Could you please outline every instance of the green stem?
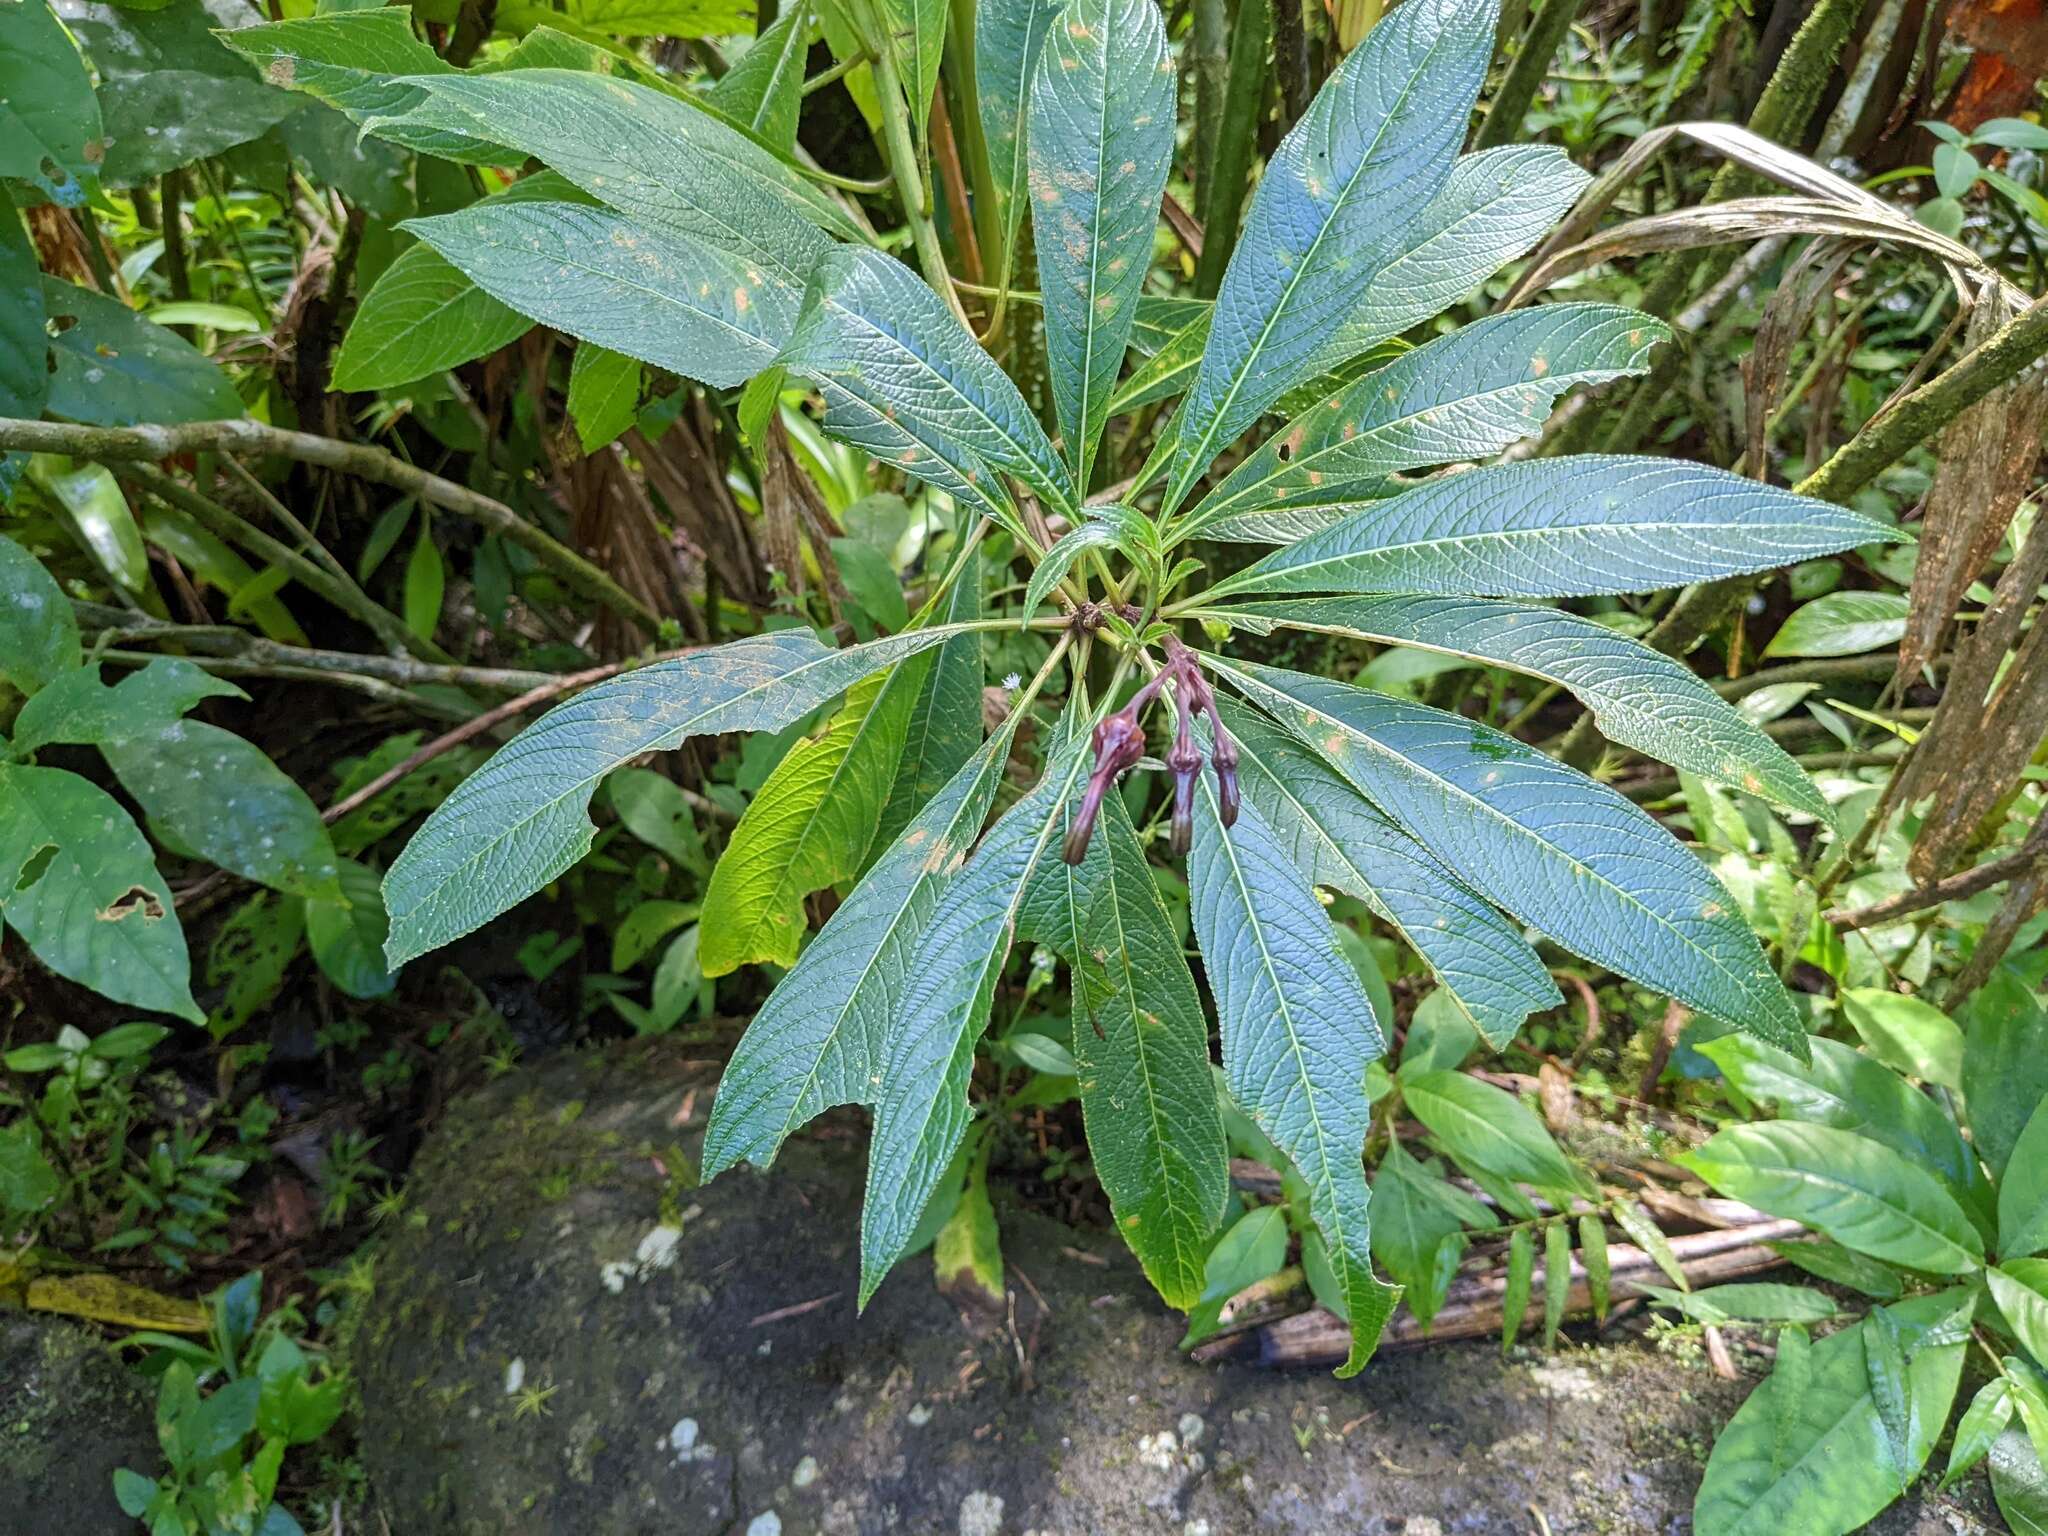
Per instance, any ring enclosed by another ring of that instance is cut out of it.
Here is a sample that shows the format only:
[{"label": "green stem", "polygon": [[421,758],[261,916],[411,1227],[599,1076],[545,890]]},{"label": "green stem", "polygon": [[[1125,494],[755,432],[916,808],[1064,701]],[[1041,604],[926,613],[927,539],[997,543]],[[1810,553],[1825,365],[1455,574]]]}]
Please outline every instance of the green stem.
[{"label": "green stem", "polygon": [[952,284],[934,218],[929,189],[914,141],[905,91],[891,50],[883,38],[873,49],[873,67],[882,116],[883,146],[925,279],[964,326],[972,330]]},{"label": "green stem", "polygon": [[1271,42],[1272,0],[1239,0],[1231,35],[1221,119],[1212,149],[1213,163],[1201,207],[1203,223],[1203,249],[1195,271],[1195,291],[1199,297],[1214,298],[1235,243],[1267,90],[1266,56]]},{"label": "green stem", "polygon": [[1500,88],[1496,94],[1472,146],[1476,151],[1521,141],[1524,122],[1549,67],[1585,0],[1547,0],[1524,36]]}]

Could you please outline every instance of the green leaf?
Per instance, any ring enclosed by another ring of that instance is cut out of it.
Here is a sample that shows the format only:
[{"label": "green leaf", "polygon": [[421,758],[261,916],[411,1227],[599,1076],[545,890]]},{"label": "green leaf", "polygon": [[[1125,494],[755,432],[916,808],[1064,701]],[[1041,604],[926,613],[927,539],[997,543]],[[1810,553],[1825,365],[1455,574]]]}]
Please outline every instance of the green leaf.
[{"label": "green leaf", "polygon": [[1985,1275],[1991,1294],[2013,1335],[2036,1362],[2048,1365],[2048,1259],[2008,1258],[2001,1265],[1988,1269]]},{"label": "green leaf", "polygon": [[1129,536],[1124,520],[1139,516],[1123,508],[1102,509],[1121,514],[1123,518],[1113,519],[1091,517],[1056,540],[1035,567],[1026,589],[1021,619],[1032,615],[1066,576],[1076,561],[1092,550],[1128,549],[1127,540]]},{"label": "green leaf", "polygon": [[385,896],[392,920],[388,959],[394,966],[469,932],[563,873],[588,849],[595,830],[586,813],[591,794],[606,773],[647,752],[673,749],[691,736],[783,728],[872,672],[945,640],[949,632],[933,628],[842,651],[829,651],[805,630],[774,632],[649,665],[597,685],[525,729],[457,788],[414,837],[387,874]]},{"label": "green leaf", "polygon": [[949,13],[947,0],[875,0],[877,19],[896,62],[920,151],[924,145],[933,95],[936,90]]},{"label": "green leaf", "polygon": [[1019,939],[1048,945],[1066,959],[1073,977],[1073,1056],[1091,1159],[1112,1207],[1117,1228],[1168,1305],[1187,1310],[1202,1296],[1204,1257],[1229,1198],[1228,1157],[1209,1057],[1208,1026],[1181,946],[1123,802],[1107,796],[1094,836],[1079,867],[1049,860],[1037,871],[1019,918]]},{"label": "green leaf", "polygon": [[[1881,1431],[1879,1466],[1890,1473],[1890,1481],[1896,1492],[1903,1495],[1926,1452],[1916,1457],[1913,1448],[1922,1435],[1922,1426],[1918,1424],[1915,1398],[1907,1373],[1904,1346],[1897,1323],[1884,1308],[1872,1309],[1859,1329],[1865,1344],[1866,1369]],[[1930,1441],[1940,1432],[1937,1425],[1924,1437]]]},{"label": "green leaf", "polygon": [[98,167],[105,153],[99,109],[84,59],[46,0],[22,0],[0,8],[0,176],[24,181],[61,206],[81,207],[98,181]]},{"label": "green leaf", "polygon": [[623,768],[606,779],[606,798],[632,836],[693,873],[709,874],[702,834],[696,825],[696,813],[682,791],[671,779],[651,768]]},{"label": "green leaf", "polygon": [[[6,183],[0,181],[0,413],[27,420],[41,417],[48,394],[50,338],[37,253]],[[8,484],[7,455],[0,455],[0,489]]]},{"label": "green leaf", "polygon": [[[534,322],[496,299],[430,244],[420,243],[401,253],[364,295],[335,359],[332,381],[334,389],[348,391],[394,388],[495,351],[526,333]],[[514,192],[521,188],[569,190],[561,179],[545,173],[523,180],[499,197],[519,201]]]},{"label": "green leaf", "polygon": [[1524,1225],[1515,1227],[1509,1235],[1502,1304],[1501,1340],[1503,1353],[1514,1343],[1524,1325],[1532,1294],[1534,1265],[1534,1244],[1532,1229]]},{"label": "green leaf", "polygon": [[756,12],[752,0],[569,0],[567,13],[592,30],[627,37],[667,37],[688,38],[728,36],[751,26]]},{"label": "green leaf", "polygon": [[[1737,1412],[1714,1446],[1693,1512],[1697,1536],[1732,1536],[1768,1532],[1778,1536],[1841,1536],[1864,1525],[1899,1496],[1899,1483],[1871,1473],[1889,1461],[1885,1425],[1869,1366],[1868,1322],[1817,1342],[1805,1353],[1806,1371],[1788,1376],[1781,1367]],[[1905,1361],[1902,1390],[1910,1406],[1909,1439],[1903,1448],[1906,1474],[1916,1474],[1934,1448],[1959,1381],[1966,1334],[1938,1327],[1953,1298],[1936,1295],[1891,1308]]]},{"label": "green leaf", "polygon": [[1894,1073],[1856,1049],[1825,1038],[1810,1039],[1811,1060],[1803,1065],[1767,1043],[1729,1034],[1696,1046],[1746,1097],[1773,1105],[1781,1115],[1858,1134],[1890,1146],[1909,1161],[1938,1175],[1969,1204],[1990,1205],[1990,1192],[1972,1151],[1952,1121],[1930,1097],[1914,1090]]},{"label": "green leaf", "polygon": [[1973,1142],[1995,1174],[2003,1176],[2019,1137],[2048,1094],[2048,1053],[2039,1048],[2048,1016],[2027,986],[2010,972],[2001,970],[1963,1007],[1966,1035],[1963,1084]]},{"label": "green leaf", "polygon": [[403,612],[407,628],[422,639],[430,641],[439,622],[446,587],[446,571],[438,547],[433,541],[430,522],[422,518],[406,567],[403,590]]},{"label": "green leaf", "polygon": [[763,961],[787,967],[794,964],[805,929],[803,899],[814,891],[858,875],[891,788],[904,743],[909,713],[930,662],[918,656],[891,673],[864,679],[821,735],[799,742],[781,759],[738,823],[705,891],[701,959],[705,974],[714,977]]},{"label": "green leaf", "polygon": [[1505,464],[1430,480],[1387,500],[1369,501],[1321,531],[1269,556],[1211,589],[1210,595],[1326,591],[1391,592],[1543,598],[1648,591],[1766,569],[1899,536],[1862,514],[1684,461],[1609,455]]},{"label": "green leaf", "polygon": [[1327,508],[1391,493],[1398,472],[1489,456],[1539,431],[1557,399],[1571,389],[1645,371],[1651,349],[1669,338],[1668,326],[1639,312],[1606,305],[1555,305],[1488,317],[1410,351],[1303,413],[1248,457],[1180,522],[1181,532],[1283,544],[1325,526],[1335,517]]},{"label": "green leaf", "polygon": [[1611,1301],[1611,1269],[1606,1226],[1598,1213],[1587,1213],[1579,1217],[1577,1225],[1583,1265],[1586,1273],[1591,1303],[1596,1319],[1604,1325],[1609,1312]]},{"label": "green leaf", "polygon": [[1809,1323],[1829,1320],[1839,1315],[1835,1303],[1823,1293],[1798,1286],[1772,1283],[1732,1283],[1693,1292],[1666,1291],[1659,1288],[1642,1288],[1661,1306],[1665,1306],[1704,1323]]},{"label": "green leaf", "polygon": [[1995,1440],[1989,1451],[1990,1478],[1994,1497],[2014,1536],[2048,1536],[2048,1472],[2028,1435],[2019,1429],[2008,1429]]},{"label": "green leaf", "polygon": [[2008,1383],[2000,1377],[1988,1382],[1976,1393],[1957,1426],[1942,1483],[1944,1489],[1981,1461],[2013,1419],[2014,1405]]},{"label": "green leaf", "polygon": [[1439,1256],[1446,1246],[1462,1247],[1463,1224],[1443,1200],[1430,1198],[1430,1186],[1449,1187],[1391,1140],[1375,1171],[1371,1186],[1372,1208],[1371,1248],[1374,1256],[1402,1288],[1408,1307],[1426,1331],[1443,1302],[1446,1285],[1439,1280]]},{"label": "green leaf", "polygon": [[0,1211],[15,1219],[35,1216],[52,1205],[63,1192],[63,1181],[43,1153],[36,1123],[24,1116],[8,1126],[0,1127]]},{"label": "green leaf", "polygon": [[1164,508],[1173,510],[1215,455],[1293,385],[1313,376],[1316,354],[1380,272],[1410,242],[1410,232],[1448,176],[1491,55],[1498,8],[1494,0],[1419,0],[1391,11],[1341,63],[1267,164],[1219,290],[1209,343],[1179,420],[1183,427]]},{"label": "green leaf", "polygon": [[1967,1274],[1982,1266],[1985,1245],[1962,1208],[1937,1179],[1883,1144],[1832,1127],[1783,1121],[1735,1126],[1722,1130],[1697,1151],[1677,1158],[1720,1193],[1751,1203],[1773,1215],[1798,1219],[1854,1251],[1934,1274]]},{"label": "green leaf", "polygon": [[917,968],[896,1001],[888,1032],[892,1044],[881,1070],[862,1217],[860,1299],[862,1307],[907,1247],[937,1180],[964,1136],[972,1113],[966,1092],[978,1041],[987,1024],[996,982],[1009,952],[1031,874],[1063,820],[1060,810],[1085,769],[1087,754],[1077,740],[1051,765],[1041,783],[997,822],[940,896],[923,931]]},{"label": "green leaf", "polygon": [[113,1483],[116,1500],[123,1512],[134,1518],[141,1518],[157,1495],[158,1485],[156,1481],[126,1468],[117,1468],[113,1473]]},{"label": "green leaf", "polygon": [[107,187],[132,187],[182,165],[218,155],[259,138],[303,106],[301,102],[250,77],[244,68],[222,56],[222,67],[199,70],[156,68],[139,73],[108,76],[104,70],[97,95],[104,126],[106,154],[98,172]]},{"label": "green leaf", "polygon": [[[2007,1258],[2048,1251],[2048,1097],[2044,1097],[2029,1119],[2017,1142],[1998,1190],[1998,1248]],[[2048,1365],[2048,1356],[2042,1356],[2044,1365]]]},{"label": "green leaf", "polygon": [[1223,828],[1210,775],[1201,776],[1195,798],[1195,839],[1188,869],[1193,921],[1221,1024],[1226,1081],[1233,1099],[1286,1156],[1308,1187],[1310,1212],[1325,1241],[1335,1279],[1348,1304],[1352,1349],[1339,1375],[1354,1375],[1369,1359],[1400,1292],[1378,1281],[1371,1268],[1369,1197],[1360,1162],[1369,1109],[1359,1088],[1367,1063],[1384,1053],[1384,1039],[1370,1003],[1309,883],[1280,850],[1255,806],[1244,805],[1233,828]]},{"label": "green leaf", "polygon": [[1643,1207],[1633,1201],[1624,1200],[1616,1203],[1611,1210],[1617,1225],[1645,1252],[1680,1292],[1690,1291],[1690,1282],[1668,1238]]},{"label": "green leaf", "polygon": [[962,1302],[1000,1311],[1005,1299],[1004,1274],[999,1232],[987,1187],[988,1140],[984,1138],[980,1152],[970,1162],[961,1201],[939,1232],[933,1246],[935,1282],[941,1293]]},{"label": "green leaf", "polygon": [[1402,1078],[1403,1099],[1410,1112],[1428,1129],[1439,1147],[1465,1166],[1548,1192],[1590,1194],[1588,1179],[1568,1161],[1538,1116],[1511,1093],[1459,1071],[1438,1071]]},{"label": "green leaf", "polygon": [[574,353],[567,399],[569,413],[584,453],[591,454],[610,443],[632,426],[638,408],[642,384],[642,368],[636,360],[597,345],[581,342]]},{"label": "green leaf", "polygon": [[1801,1054],[1807,1038],[1798,1016],[1731,899],[1703,865],[1638,807],[1505,734],[1435,710],[1307,675],[1219,660],[1214,664],[1279,718],[1478,893],[1596,963]]},{"label": "green leaf", "polygon": [[783,10],[771,27],[759,35],[734,64],[706,93],[707,102],[785,156],[794,153],[807,55],[814,28],[809,0],[799,0]]},{"label": "green leaf", "polygon": [[715,387],[735,386],[770,364],[795,323],[803,292],[799,285],[726,248],[582,204],[485,200],[457,212],[403,224],[500,303],[534,321]]},{"label": "green leaf", "polygon": [[1946,1014],[1925,1001],[1880,987],[1848,988],[1839,995],[1843,1015],[1878,1060],[1897,1071],[1921,1080],[1960,1090],[1964,1044],[1961,1030]]},{"label": "green leaf", "polygon": [[224,1039],[255,1019],[279,994],[304,938],[306,904],[297,898],[284,898],[271,891],[259,891],[232,910],[216,930],[209,946],[205,969],[206,985],[222,989],[218,1000],[208,1013],[208,1029],[216,1040]]},{"label": "green leaf", "polygon": [[[894,783],[870,851],[886,848],[918,812],[946,785],[973,754],[982,739],[981,701],[985,672],[981,634],[966,631],[944,642],[911,710]],[[970,556],[948,596],[943,622],[953,624],[972,622],[983,616],[981,562],[978,553]]]},{"label": "green leaf", "polygon": [[1548,1349],[1555,1347],[1569,1298],[1571,1265],[1570,1261],[1571,1239],[1569,1224],[1560,1220],[1545,1225],[1544,1347]]},{"label": "green leaf", "polygon": [[831,551],[849,595],[860,612],[874,624],[889,630],[899,630],[907,624],[909,613],[900,578],[890,558],[870,543],[855,538],[836,538],[829,541]]},{"label": "green leaf", "polygon": [[1058,512],[1072,513],[1077,501],[1057,456],[1016,387],[931,290],[899,261],[871,249],[837,247],[820,261],[794,334],[777,361],[818,384],[826,398],[825,430],[993,515],[1006,515],[1011,503],[999,475],[1015,475]]},{"label": "green leaf", "polygon": [[697,104],[632,82],[576,71],[525,69],[492,74],[424,76],[401,82],[422,91],[413,103],[367,123],[380,136],[434,129],[481,138],[541,161],[596,198],[641,223],[724,249],[758,264],[764,273],[800,287],[834,236],[860,240],[864,233],[833,200],[764,147]]},{"label": "green leaf", "polygon": [[1052,19],[1060,8],[1059,0],[977,0],[975,8],[974,60],[982,128],[986,145],[996,206],[995,219],[1003,234],[1000,251],[983,252],[984,258],[1006,283],[1012,274],[1015,248],[1026,204],[1028,123],[1031,91],[1037,65]]},{"label": "green leaf", "polygon": [[1160,203],[1174,151],[1176,78],[1167,50],[1164,23],[1155,0],[1070,0],[1053,27],[1032,84],[1027,152],[1050,382],[1074,484],[1085,490],[1149,268]]},{"label": "green leaf", "polygon": [[82,653],[77,622],[69,599],[39,561],[14,540],[0,534],[0,677],[29,695],[80,665]]},{"label": "green leaf", "polygon": [[1897,1300],[1903,1293],[1903,1283],[1895,1270],[1826,1239],[1769,1240],[1764,1245],[1792,1264],[1820,1278],[1881,1300]]},{"label": "green leaf", "polygon": [[924,935],[941,893],[978,835],[997,791],[1015,724],[998,731],[921,810],[899,838],[895,838],[803,952],[749,1025],[721,1078],[702,1150],[701,1169],[707,1179],[744,1159],[766,1169],[787,1135],[829,1107],[846,1103],[873,1104],[888,1051],[897,1005],[929,953]]},{"label": "green leaf", "polygon": [[291,895],[320,896],[336,894],[337,865],[334,851],[319,812],[305,792],[256,746],[239,736],[200,721],[176,719],[152,726],[141,726],[101,745],[101,750],[125,789],[140,803],[153,825],[162,828],[179,846],[220,867]]},{"label": "green leaf", "polygon": [[346,859],[339,861],[340,899],[309,900],[306,904],[306,936],[317,965],[330,981],[349,996],[365,1000],[388,996],[395,988],[399,960],[386,961],[388,924],[377,872],[365,864]]},{"label": "green leaf", "polygon": [[1456,1070],[1479,1043],[1480,1035],[1446,986],[1431,990],[1414,1008],[1402,1047],[1397,1077],[1403,1081],[1423,1073]]},{"label": "green leaf", "polygon": [[1460,1013],[1497,1048],[1513,1038],[1527,1015],[1556,1006],[1563,1000],[1543,963],[1516,927],[1450,874],[1438,860],[1376,808],[1313,751],[1256,714],[1227,701],[1222,706],[1224,720],[1241,753],[1240,779],[1243,797],[1258,808],[1279,845],[1314,884],[1335,888],[1369,903],[1423,957]]},{"label": "green leaf", "polygon": [[169,892],[155,866],[148,844],[118,802],[83,778],[61,770],[0,762],[0,915],[47,967],[118,1002],[202,1022],[204,1016],[190,997],[187,949]]},{"label": "green leaf", "polygon": [[650,1011],[655,1022],[664,1030],[672,1026],[694,1002],[698,1006],[700,1017],[708,1015],[715,1001],[715,992],[702,973],[698,958],[702,929],[694,924],[682,930],[669,945],[657,967],[652,987]]},{"label": "green leaf", "polygon": [[242,403],[224,372],[177,334],[151,323],[119,301],[45,275],[43,289],[55,359],[47,405],[50,414],[93,425],[109,426],[221,419],[243,415]]},{"label": "green leaf", "polygon": [[1782,748],[1680,662],[1590,619],[1552,608],[1465,598],[1390,596],[1256,602],[1226,609],[1290,627],[1337,633],[1505,666],[1567,687],[1590,708],[1605,737],[1682,768],[1736,786],[1827,822],[1833,814],[1810,778]]},{"label": "green leaf", "polygon": [[638,902],[614,927],[610,964],[614,973],[627,971],[639,964],[668,934],[699,917],[698,903],[661,899]]},{"label": "green leaf", "polygon": [[29,457],[27,478],[59,507],[61,518],[110,582],[132,593],[140,593],[148,582],[148,555],[131,509],[111,471],[95,463],[75,464],[67,457],[38,453]]},{"label": "green leaf", "polygon": [[1837,591],[1821,596],[1793,611],[1762,651],[1765,657],[1827,657],[1853,655],[1894,646],[1905,632],[1910,601],[1904,594],[1866,591]]}]

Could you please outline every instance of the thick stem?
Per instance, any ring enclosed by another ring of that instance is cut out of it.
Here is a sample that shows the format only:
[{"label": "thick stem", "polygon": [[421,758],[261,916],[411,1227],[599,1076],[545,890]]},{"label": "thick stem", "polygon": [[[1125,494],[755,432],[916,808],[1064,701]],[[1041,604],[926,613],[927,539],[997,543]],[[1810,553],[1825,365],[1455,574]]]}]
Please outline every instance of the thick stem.
[{"label": "thick stem", "polygon": [[1229,258],[1234,249],[1267,90],[1266,59],[1271,40],[1272,0],[1239,0],[1231,35],[1227,78],[1222,101],[1222,117],[1212,148],[1214,159],[1206,196],[1202,200],[1202,245],[1195,272],[1195,290],[1199,297],[1214,298]]},{"label": "thick stem", "polygon": [[1528,30],[1474,140],[1473,149],[1482,150],[1521,141],[1523,123],[1555,55],[1562,44],[1585,0],[1547,0]]},{"label": "thick stem", "polygon": [[887,39],[877,39],[872,65],[882,113],[883,146],[924,276],[964,327],[971,329],[952,283],[936,225],[921,162],[915,146],[904,87]]}]

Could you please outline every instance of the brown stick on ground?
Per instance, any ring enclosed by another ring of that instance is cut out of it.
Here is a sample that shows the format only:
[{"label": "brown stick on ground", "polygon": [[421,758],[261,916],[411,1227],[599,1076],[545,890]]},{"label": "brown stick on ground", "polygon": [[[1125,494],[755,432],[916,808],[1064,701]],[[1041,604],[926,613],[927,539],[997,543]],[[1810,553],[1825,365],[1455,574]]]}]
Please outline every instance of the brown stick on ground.
[{"label": "brown stick on ground", "polygon": [[[1350,1351],[1349,1328],[1331,1313],[1320,1308],[1204,1343],[1192,1352],[1197,1361],[1241,1360],[1271,1367],[1330,1367],[1344,1362]],[[1720,1283],[1779,1267],[1786,1261],[1763,1243],[1796,1237],[1805,1229],[1795,1220],[1767,1220],[1750,1225],[1674,1238],[1670,1244],[1691,1284]],[[1455,1279],[1426,1336],[1411,1313],[1401,1312],[1381,1335],[1380,1349],[1410,1348],[1448,1340],[1498,1336],[1502,1327],[1505,1274],[1498,1271]],[[1617,1244],[1609,1247],[1612,1298],[1618,1300],[1643,1295],[1643,1287],[1669,1284],[1650,1256],[1638,1247]],[[1566,1311],[1568,1319],[1590,1316],[1593,1302],[1581,1259],[1574,1255]],[[1544,1281],[1539,1268],[1524,1319],[1525,1330],[1541,1325]]]}]

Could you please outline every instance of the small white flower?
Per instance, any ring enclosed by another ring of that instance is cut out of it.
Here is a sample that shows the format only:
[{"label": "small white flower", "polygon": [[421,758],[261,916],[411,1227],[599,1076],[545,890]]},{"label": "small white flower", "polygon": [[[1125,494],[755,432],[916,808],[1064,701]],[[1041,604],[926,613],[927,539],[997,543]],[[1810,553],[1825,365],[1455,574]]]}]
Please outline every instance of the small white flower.
[{"label": "small white flower", "polygon": [[1022,680],[1020,672],[1012,671],[1005,676],[1002,685],[1006,692],[1014,694],[1022,687]]}]

